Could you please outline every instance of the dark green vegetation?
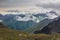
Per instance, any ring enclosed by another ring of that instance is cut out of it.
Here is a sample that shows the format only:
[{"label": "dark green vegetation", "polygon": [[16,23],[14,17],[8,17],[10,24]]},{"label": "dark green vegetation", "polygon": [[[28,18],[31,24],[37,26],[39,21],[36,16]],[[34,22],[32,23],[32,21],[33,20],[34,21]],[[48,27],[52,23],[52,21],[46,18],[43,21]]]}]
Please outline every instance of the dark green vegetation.
[{"label": "dark green vegetation", "polygon": [[60,40],[60,34],[56,33],[58,34],[30,34],[16,30],[12,30],[5,27],[7,26],[4,26],[4,25],[0,23],[0,40]]}]

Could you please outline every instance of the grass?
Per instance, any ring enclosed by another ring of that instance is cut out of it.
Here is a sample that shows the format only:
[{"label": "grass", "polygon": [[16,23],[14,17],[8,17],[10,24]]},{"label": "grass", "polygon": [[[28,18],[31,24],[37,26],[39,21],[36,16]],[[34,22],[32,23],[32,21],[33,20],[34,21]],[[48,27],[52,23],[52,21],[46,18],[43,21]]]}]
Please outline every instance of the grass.
[{"label": "grass", "polygon": [[0,28],[0,40],[60,40],[60,34],[56,33],[57,34],[30,34],[16,30],[12,30],[5,28]]}]

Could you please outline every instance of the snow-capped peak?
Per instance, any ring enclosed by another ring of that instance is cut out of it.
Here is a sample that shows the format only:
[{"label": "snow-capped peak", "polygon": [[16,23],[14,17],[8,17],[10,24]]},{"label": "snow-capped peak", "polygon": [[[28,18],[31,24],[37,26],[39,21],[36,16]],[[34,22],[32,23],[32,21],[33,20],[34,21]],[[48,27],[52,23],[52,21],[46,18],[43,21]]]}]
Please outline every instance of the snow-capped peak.
[{"label": "snow-capped peak", "polygon": [[30,21],[31,20],[37,23],[41,21],[36,17],[32,15],[26,15],[26,16],[22,18],[23,17],[17,16],[14,18],[18,21]]},{"label": "snow-capped peak", "polygon": [[48,19],[53,19],[59,16],[57,14],[55,11],[49,11],[51,12],[47,12],[46,14],[48,17]]}]

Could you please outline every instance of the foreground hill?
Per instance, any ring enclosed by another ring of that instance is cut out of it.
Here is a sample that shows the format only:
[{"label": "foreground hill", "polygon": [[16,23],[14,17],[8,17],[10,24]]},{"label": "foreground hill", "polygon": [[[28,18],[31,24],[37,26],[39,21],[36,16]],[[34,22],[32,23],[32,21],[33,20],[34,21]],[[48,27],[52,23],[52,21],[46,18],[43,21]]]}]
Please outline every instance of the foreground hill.
[{"label": "foreground hill", "polygon": [[60,34],[56,33],[58,34],[30,34],[16,30],[12,30],[7,28],[2,24],[0,24],[1,25],[0,28],[0,40],[60,40]]},{"label": "foreground hill", "polygon": [[0,28],[0,40],[60,40],[60,34],[29,34],[19,31],[6,29],[7,28]]}]

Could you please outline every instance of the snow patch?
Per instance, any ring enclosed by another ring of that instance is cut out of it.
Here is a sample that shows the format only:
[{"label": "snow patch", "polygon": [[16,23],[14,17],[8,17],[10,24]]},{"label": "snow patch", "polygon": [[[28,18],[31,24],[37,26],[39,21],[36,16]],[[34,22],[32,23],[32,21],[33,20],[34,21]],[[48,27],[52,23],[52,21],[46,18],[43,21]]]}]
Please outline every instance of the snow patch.
[{"label": "snow patch", "polygon": [[57,17],[58,17],[58,16],[52,13],[53,14],[50,13],[45,14],[48,16],[48,19],[53,19]]},{"label": "snow patch", "polygon": [[26,15],[26,16],[22,18],[23,17],[17,16],[14,18],[18,21],[30,21],[31,20],[37,23],[41,22],[40,21],[38,18],[32,15]]}]

